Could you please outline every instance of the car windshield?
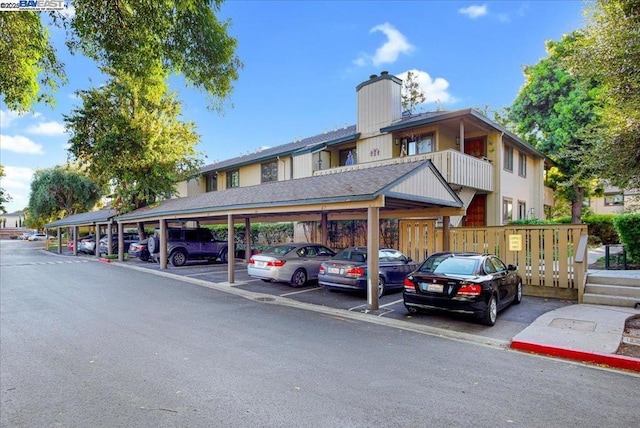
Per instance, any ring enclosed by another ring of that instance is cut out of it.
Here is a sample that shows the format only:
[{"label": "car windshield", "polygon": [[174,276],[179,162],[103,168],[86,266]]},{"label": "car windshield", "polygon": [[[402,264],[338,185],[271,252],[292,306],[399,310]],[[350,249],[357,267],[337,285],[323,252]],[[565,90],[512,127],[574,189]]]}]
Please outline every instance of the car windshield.
[{"label": "car windshield", "polygon": [[352,249],[347,249],[343,250],[337,254],[334,258],[334,260],[342,260],[356,262],[361,263],[367,261],[367,252],[363,250],[359,249],[355,249],[351,248]]},{"label": "car windshield", "polygon": [[478,261],[477,259],[466,258],[458,257],[450,257],[443,260],[434,268],[433,272],[436,273],[460,275],[472,275],[476,272]]},{"label": "car windshield", "polygon": [[274,254],[280,256],[281,256],[285,255],[297,247],[293,245],[279,245],[277,246],[273,246],[266,249],[263,253],[266,254]]}]

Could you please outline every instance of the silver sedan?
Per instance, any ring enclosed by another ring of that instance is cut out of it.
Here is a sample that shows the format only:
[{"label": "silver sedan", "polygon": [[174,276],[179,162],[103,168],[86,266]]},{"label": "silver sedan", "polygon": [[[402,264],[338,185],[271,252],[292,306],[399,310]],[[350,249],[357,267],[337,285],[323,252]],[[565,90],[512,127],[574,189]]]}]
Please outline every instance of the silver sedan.
[{"label": "silver sedan", "polygon": [[277,245],[268,248],[263,252],[252,256],[247,267],[248,275],[265,281],[289,283],[292,287],[299,287],[311,280],[317,280],[319,268],[321,263],[330,259],[335,255],[334,251],[323,245],[312,243],[290,243]]}]

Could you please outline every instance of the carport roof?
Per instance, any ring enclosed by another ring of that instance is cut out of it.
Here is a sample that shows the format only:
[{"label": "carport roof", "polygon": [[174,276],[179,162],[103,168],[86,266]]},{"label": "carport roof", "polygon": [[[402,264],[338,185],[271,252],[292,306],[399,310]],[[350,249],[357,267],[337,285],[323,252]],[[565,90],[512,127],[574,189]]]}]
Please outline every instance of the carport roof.
[{"label": "carport roof", "polygon": [[117,211],[113,209],[105,209],[101,210],[72,215],[45,225],[46,228],[64,227],[71,226],[84,226],[93,225],[97,223],[107,223],[112,220],[117,215]]},{"label": "carport roof", "polygon": [[297,179],[229,189],[162,201],[155,205],[142,208],[115,218],[119,222],[147,221],[170,218],[194,218],[200,215],[204,217],[221,217],[233,212],[242,215],[258,215],[267,211],[271,214],[302,211],[303,206],[322,207],[322,211],[339,210],[338,203],[353,203],[351,209],[363,210],[382,195],[386,199],[382,208],[406,209],[411,208],[447,207],[458,208],[463,206],[462,202],[429,160],[408,162],[400,161],[396,164],[373,167],[363,165],[356,169]]}]

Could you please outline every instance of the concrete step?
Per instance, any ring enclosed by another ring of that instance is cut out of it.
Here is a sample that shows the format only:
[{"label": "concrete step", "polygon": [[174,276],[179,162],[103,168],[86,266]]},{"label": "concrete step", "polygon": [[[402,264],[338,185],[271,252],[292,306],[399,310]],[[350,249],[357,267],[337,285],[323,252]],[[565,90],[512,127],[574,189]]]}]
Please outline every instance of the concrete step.
[{"label": "concrete step", "polygon": [[583,296],[583,303],[587,304],[606,305],[611,306],[630,307],[634,307],[639,302],[638,298],[622,296],[603,295],[599,294],[587,293],[585,292]]},{"label": "concrete step", "polygon": [[585,287],[585,293],[601,295],[606,295],[626,297],[631,297],[636,299],[640,302],[640,287],[619,285],[599,284],[588,283]]},{"label": "concrete step", "polygon": [[589,274],[587,280],[587,284],[619,285],[621,286],[634,287],[640,288],[640,278],[629,276],[631,277],[619,276],[614,276],[595,274]]}]

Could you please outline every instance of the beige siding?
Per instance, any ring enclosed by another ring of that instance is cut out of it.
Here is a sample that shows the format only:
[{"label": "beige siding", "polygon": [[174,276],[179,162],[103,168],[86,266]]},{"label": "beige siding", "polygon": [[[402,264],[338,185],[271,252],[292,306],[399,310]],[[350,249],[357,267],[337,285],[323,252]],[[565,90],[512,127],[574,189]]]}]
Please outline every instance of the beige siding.
[{"label": "beige siding", "polygon": [[419,172],[421,173],[414,174],[407,178],[389,190],[392,192],[403,194],[413,194],[428,198],[445,201],[456,202],[456,200],[447,190],[445,186],[441,185],[434,172],[426,168]]},{"label": "beige siding", "polygon": [[401,118],[401,85],[389,79],[384,79],[364,86],[358,91],[357,100],[357,132],[361,133],[364,138],[379,133],[379,129],[390,124],[394,120]]},{"label": "beige siding", "polygon": [[392,149],[393,145],[392,134],[386,134],[384,135],[378,135],[374,137],[359,140],[357,144],[357,157],[358,163],[372,162],[392,158],[393,156]]},{"label": "beige siding", "polygon": [[261,184],[261,163],[244,166],[239,169],[239,185],[242,187],[256,185]]},{"label": "beige siding", "polygon": [[301,155],[295,156],[293,159],[293,177],[294,179],[312,176],[313,174],[313,157],[312,153],[306,153]]}]

